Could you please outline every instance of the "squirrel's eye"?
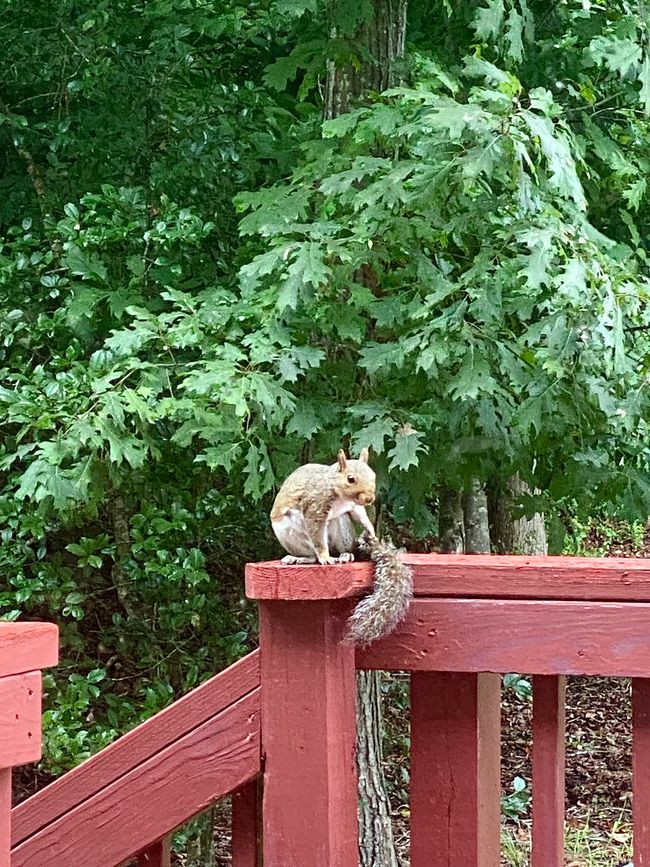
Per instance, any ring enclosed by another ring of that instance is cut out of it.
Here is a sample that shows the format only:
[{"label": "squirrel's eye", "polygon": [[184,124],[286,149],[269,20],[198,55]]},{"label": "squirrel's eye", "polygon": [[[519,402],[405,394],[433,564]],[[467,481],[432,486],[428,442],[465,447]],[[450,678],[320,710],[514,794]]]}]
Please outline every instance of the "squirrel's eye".
[{"label": "squirrel's eye", "polygon": [[356,481],[356,479],[354,475],[348,475],[347,478],[348,483],[350,484],[354,484]]}]

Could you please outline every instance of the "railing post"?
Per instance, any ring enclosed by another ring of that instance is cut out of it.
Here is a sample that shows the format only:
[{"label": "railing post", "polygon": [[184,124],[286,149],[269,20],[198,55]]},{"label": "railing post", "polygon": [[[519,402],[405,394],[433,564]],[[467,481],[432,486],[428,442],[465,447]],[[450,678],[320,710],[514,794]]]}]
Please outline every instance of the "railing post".
[{"label": "railing post", "polygon": [[58,631],[55,625],[35,623],[18,624],[14,623],[0,623],[0,867],[9,867],[11,855],[11,768],[39,759],[41,755],[41,669],[56,664],[58,653]]},{"label": "railing post", "polygon": [[171,861],[171,851],[172,835],[168,834],[156,842],[140,852],[137,856],[137,867],[170,867]]},{"label": "railing post", "polygon": [[262,749],[264,767],[263,818],[263,864],[270,867],[358,867],[357,780],[355,761],[355,662],[353,646],[343,640],[345,622],[350,609],[349,603],[332,600],[306,602],[264,601],[260,604],[261,695]]}]

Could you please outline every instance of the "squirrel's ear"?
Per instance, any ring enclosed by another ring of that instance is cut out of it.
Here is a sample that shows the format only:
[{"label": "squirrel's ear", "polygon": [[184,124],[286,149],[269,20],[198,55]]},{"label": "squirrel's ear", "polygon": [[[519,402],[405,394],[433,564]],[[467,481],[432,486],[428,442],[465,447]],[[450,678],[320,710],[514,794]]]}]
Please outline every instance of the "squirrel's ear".
[{"label": "squirrel's ear", "polygon": [[359,457],[359,461],[364,463],[368,463],[368,461],[369,453],[368,448],[363,448],[360,453]]},{"label": "squirrel's ear", "polygon": [[347,458],[342,448],[338,453],[338,460],[339,468],[341,472],[345,471],[347,467]]}]

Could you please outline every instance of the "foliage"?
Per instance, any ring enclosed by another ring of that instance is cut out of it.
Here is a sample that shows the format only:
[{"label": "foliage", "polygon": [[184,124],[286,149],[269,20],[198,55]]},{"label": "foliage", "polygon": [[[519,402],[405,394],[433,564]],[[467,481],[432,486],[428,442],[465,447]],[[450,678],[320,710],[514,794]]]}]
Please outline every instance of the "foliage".
[{"label": "foliage", "polygon": [[320,125],[321,95],[328,62],[354,69],[369,61],[356,35],[371,6],[292,0],[259,3],[168,0],[134,4],[64,0],[53,11],[33,2],[7,4],[2,19],[7,50],[0,60],[0,401],[3,425],[0,440],[0,605],[5,617],[53,618],[61,624],[65,664],[49,677],[46,767],[58,773],[243,652],[255,638],[251,610],[241,603],[241,562],[273,555],[264,515],[275,486],[299,461],[329,459],[340,446],[371,445],[388,516],[415,537],[433,532],[433,486],[518,473],[539,493],[526,506],[562,514],[569,497],[580,515],[608,500],[636,519],[646,515],[648,498],[648,202],[650,67],[645,10],[622,0],[552,4],[531,0],[445,0],[433,16],[430,3],[412,0],[403,85],[369,97],[354,112]]},{"label": "foliage", "polygon": [[530,789],[523,778],[516,776],[512,782],[512,791],[501,796],[501,812],[506,818],[511,819],[519,818],[528,812],[531,799],[531,793]]},{"label": "foliage", "polygon": [[521,675],[514,673],[504,675],[503,680],[503,688],[512,690],[518,698],[523,701],[530,701],[532,698],[532,684],[528,679]]}]

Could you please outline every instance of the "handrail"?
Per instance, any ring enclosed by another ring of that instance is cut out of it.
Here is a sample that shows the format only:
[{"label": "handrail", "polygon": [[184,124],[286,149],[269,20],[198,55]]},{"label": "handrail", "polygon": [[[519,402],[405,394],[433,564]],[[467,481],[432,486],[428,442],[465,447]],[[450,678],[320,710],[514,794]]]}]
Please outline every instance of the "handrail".
[{"label": "handrail", "polygon": [[253,779],[260,773],[259,656],[257,650],[186,695],[12,810],[12,867],[110,867],[122,863],[205,809],[208,805]]},{"label": "handrail", "polygon": [[[413,570],[415,596],[436,597],[484,597],[508,599],[547,599],[613,601],[650,601],[650,560],[630,558],[590,558],[563,556],[535,557],[508,555],[499,556],[481,555],[404,554],[403,559]],[[253,599],[298,601],[337,599],[358,596],[370,588],[373,578],[373,565],[365,562],[329,565],[284,565],[277,561],[246,564],[246,593]]]}]

